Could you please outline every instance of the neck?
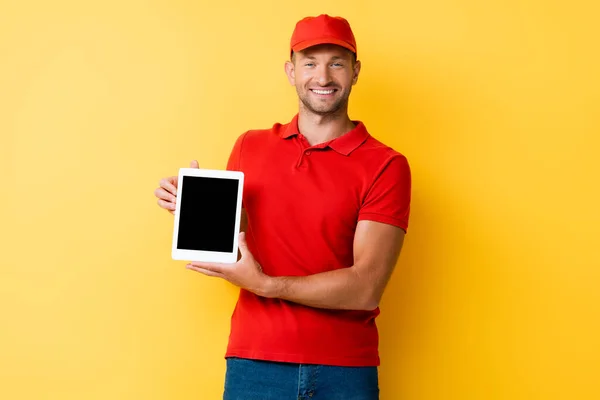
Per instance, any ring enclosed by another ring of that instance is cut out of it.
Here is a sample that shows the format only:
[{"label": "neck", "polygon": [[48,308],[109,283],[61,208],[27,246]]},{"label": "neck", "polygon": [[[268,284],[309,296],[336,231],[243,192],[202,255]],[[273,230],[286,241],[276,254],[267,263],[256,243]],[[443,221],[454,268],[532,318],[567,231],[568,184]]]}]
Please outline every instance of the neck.
[{"label": "neck", "polygon": [[355,126],[347,114],[347,109],[340,109],[337,113],[322,115],[311,112],[303,107],[299,109],[298,126],[299,131],[307,140],[311,146],[335,139],[352,130]]}]

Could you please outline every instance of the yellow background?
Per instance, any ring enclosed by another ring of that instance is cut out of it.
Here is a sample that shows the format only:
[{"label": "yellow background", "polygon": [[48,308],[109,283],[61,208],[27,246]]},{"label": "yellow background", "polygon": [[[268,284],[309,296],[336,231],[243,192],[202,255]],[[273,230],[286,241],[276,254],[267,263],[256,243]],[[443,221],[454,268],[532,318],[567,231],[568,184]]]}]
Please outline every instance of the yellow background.
[{"label": "yellow background", "polygon": [[243,131],[289,121],[297,109],[295,90],[288,85],[283,69],[292,27],[299,18],[324,12],[347,17],[355,30],[363,71],[351,98],[351,118],[363,120],[372,134],[408,156],[414,180],[411,226],[404,250],[381,307],[381,400],[510,399],[600,399],[600,247],[599,132],[600,78],[598,8],[593,1],[514,0],[339,1],[84,1],[0,1],[0,165],[2,191],[0,213],[0,399],[219,399],[222,392],[225,345],[237,290],[227,283],[195,274],[170,258],[172,216],[156,207],[153,191],[159,180],[198,158],[202,167],[223,169],[233,142]]}]

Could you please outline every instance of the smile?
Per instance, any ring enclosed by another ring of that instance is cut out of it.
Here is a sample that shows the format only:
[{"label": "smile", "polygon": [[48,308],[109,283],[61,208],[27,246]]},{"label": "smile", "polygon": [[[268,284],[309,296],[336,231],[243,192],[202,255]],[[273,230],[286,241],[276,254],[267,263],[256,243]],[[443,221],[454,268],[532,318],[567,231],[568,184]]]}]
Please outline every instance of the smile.
[{"label": "smile", "polygon": [[335,92],[335,89],[325,90],[313,89],[309,89],[313,92],[320,95],[327,95],[331,94]]}]

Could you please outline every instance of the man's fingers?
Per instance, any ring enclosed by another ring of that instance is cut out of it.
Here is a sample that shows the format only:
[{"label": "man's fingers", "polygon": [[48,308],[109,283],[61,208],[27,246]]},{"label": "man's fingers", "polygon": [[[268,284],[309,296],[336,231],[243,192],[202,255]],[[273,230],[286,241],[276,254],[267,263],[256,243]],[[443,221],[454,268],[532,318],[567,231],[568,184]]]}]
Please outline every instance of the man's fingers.
[{"label": "man's fingers", "polygon": [[157,188],[154,193],[157,198],[161,199],[166,201],[175,203],[176,201],[176,196],[172,194],[166,190],[161,187],[162,188]]},{"label": "man's fingers", "polygon": [[190,264],[186,265],[186,268],[203,274],[208,276],[224,278],[224,275],[221,273],[213,270]]},{"label": "man's fingers", "polygon": [[177,195],[177,189],[175,185],[177,181],[177,177],[171,177],[167,178],[160,179],[159,186],[167,191],[173,195]]},{"label": "man's fingers", "polygon": [[199,168],[199,164],[197,160],[192,160],[190,164],[190,168]]},{"label": "man's fingers", "polygon": [[173,213],[176,208],[176,207],[175,203],[173,203],[160,199],[157,202],[160,207],[169,211],[172,213]]},{"label": "man's fingers", "polygon": [[210,271],[218,273],[222,273],[224,270],[223,266],[219,264],[215,263],[193,262],[191,262],[187,264],[187,266],[192,267],[199,268]]},{"label": "man's fingers", "polygon": [[160,207],[165,209],[171,211],[176,209],[176,197],[162,188],[157,188],[154,193],[158,200],[157,202]]}]

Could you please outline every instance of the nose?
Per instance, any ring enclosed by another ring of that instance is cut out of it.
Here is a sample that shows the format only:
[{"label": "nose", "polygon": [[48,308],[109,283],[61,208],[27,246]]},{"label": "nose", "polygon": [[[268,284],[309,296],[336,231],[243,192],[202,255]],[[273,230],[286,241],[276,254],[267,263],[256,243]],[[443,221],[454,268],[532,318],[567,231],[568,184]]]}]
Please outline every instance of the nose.
[{"label": "nose", "polygon": [[327,65],[320,65],[317,70],[316,73],[316,79],[320,86],[327,86],[330,82],[331,84],[331,78],[329,69]]}]

